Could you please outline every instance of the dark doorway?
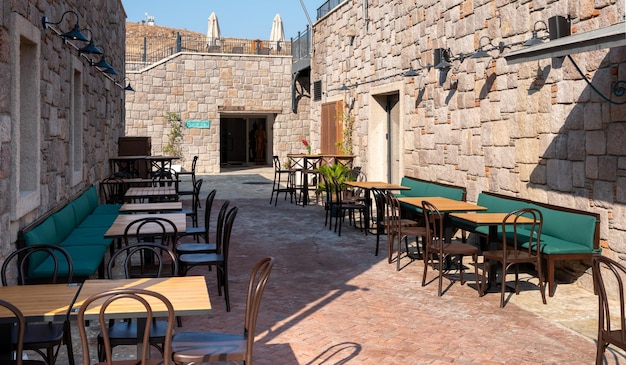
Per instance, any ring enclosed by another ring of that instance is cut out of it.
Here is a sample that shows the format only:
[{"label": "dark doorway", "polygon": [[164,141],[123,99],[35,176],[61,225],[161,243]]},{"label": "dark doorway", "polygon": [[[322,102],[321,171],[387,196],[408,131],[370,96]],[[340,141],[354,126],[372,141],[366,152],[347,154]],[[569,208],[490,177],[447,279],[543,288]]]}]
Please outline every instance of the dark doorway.
[{"label": "dark doorway", "polygon": [[224,117],[220,119],[221,130],[220,141],[220,166],[255,165],[267,165],[267,149],[268,141],[266,117]]}]

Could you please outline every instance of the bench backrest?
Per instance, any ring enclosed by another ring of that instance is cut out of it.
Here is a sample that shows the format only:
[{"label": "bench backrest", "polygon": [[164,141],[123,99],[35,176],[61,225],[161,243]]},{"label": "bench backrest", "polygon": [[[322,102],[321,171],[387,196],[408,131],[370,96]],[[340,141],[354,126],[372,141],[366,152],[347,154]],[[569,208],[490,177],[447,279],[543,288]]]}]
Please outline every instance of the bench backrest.
[{"label": "bench backrest", "polygon": [[462,201],[466,201],[466,188],[449,184],[429,181],[407,176],[404,176],[401,181],[401,185],[406,186],[411,188],[411,190],[405,190],[400,192],[399,196],[416,197],[425,197],[429,196],[434,197],[442,197]]}]

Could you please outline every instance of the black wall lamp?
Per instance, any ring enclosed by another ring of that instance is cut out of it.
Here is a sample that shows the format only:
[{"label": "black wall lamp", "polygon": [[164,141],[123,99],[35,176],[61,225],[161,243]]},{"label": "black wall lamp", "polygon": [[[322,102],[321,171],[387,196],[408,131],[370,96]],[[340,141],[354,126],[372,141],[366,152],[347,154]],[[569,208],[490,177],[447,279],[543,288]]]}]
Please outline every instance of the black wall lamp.
[{"label": "black wall lamp", "polygon": [[132,87],[130,83],[130,80],[127,76],[126,78],[125,76],[124,81],[128,80],[128,82],[126,86],[125,85],[124,90],[133,92],[135,91],[133,87]]},{"label": "black wall lamp", "polygon": [[90,36],[89,43],[85,46],[79,49],[79,53],[95,54],[99,54],[99,55],[103,54],[103,51],[99,48],[93,44],[93,33],[88,29],[84,29],[89,32]]},{"label": "black wall lamp", "polygon": [[60,24],[63,20],[66,14],[71,13],[76,17],[76,22],[72,30],[67,32],[63,33],[55,29],[55,32],[62,37],[66,39],[76,40],[86,42],[90,40],[80,31],[79,20],[79,15],[74,11],[70,10],[63,13],[63,14],[58,22],[50,22],[46,16],[42,16],[42,25],[44,29],[48,29],[49,25],[56,25]]},{"label": "black wall lamp", "polygon": [[436,48],[434,51],[433,58],[435,66],[433,67],[436,69],[446,69],[452,67],[452,57],[450,49]]},{"label": "black wall lamp", "polygon": [[[523,43],[524,46],[530,46],[538,44],[543,43],[543,40],[547,39],[549,37],[548,27],[547,25],[544,21],[540,20],[535,22],[533,27],[531,40],[530,39]],[[539,37],[538,35],[541,30],[545,31],[547,34],[543,36]],[[543,28],[537,27],[543,24]]]},{"label": "black wall lamp", "polygon": [[100,71],[111,75],[118,75],[118,74],[112,66],[106,61],[106,57],[104,53],[102,53],[99,61],[97,62],[90,61],[91,65],[95,67]]}]

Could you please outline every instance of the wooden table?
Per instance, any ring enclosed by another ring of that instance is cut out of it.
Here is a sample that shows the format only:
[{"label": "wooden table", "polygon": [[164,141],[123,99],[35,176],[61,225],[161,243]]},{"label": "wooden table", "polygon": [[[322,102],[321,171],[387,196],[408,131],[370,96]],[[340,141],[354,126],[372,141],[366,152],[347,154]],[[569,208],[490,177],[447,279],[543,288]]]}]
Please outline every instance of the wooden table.
[{"label": "wooden table", "polygon": [[178,196],[176,189],[177,187],[169,186],[157,187],[131,187],[125,192],[124,199],[127,201],[131,201],[148,199],[151,200],[177,200]]},{"label": "wooden table", "polygon": [[[365,196],[366,198],[366,204],[370,212],[370,216],[373,220],[374,216],[372,210],[371,197],[370,197],[372,189],[387,190],[387,191],[396,190],[409,190],[412,188],[405,186],[379,181],[345,181],[344,184],[352,187],[364,189],[366,192]],[[369,219],[366,223],[366,229],[369,229],[370,225]],[[379,217],[377,215],[376,220],[382,220],[383,216]]]},{"label": "wooden table", "polygon": [[[497,228],[502,225],[505,218],[509,213],[494,212],[490,213],[486,212],[481,213],[471,212],[461,213],[451,214],[451,217],[464,221],[470,224],[486,226],[489,228],[488,239],[489,250],[497,250],[497,239],[498,235]],[[534,221],[526,216],[520,216],[516,218],[518,223],[527,223],[532,224]],[[491,284],[491,278],[495,276],[495,265],[490,265],[490,269],[488,285],[490,288]],[[516,216],[510,216],[510,223],[512,224]]]},{"label": "wooden table", "polygon": [[488,208],[464,201],[460,201],[443,197],[403,197],[398,199],[399,201],[417,207],[422,208],[422,202],[427,201],[435,206],[444,216],[444,228],[445,242],[451,242],[452,236],[452,226],[450,222],[450,213],[458,212],[479,211],[486,211]]},{"label": "wooden table", "polygon": [[124,213],[150,212],[182,211],[182,202],[178,201],[179,202],[170,202],[148,203],[125,203],[120,207],[119,212]]},{"label": "wooden table", "polygon": [[[72,306],[80,289],[80,284],[42,284],[40,285],[30,285],[4,286],[0,287],[0,298],[13,304],[21,310],[27,322],[45,322],[49,321],[60,322],[67,320]],[[6,355],[11,353],[11,334],[10,329],[11,325],[2,324],[3,320],[11,321],[8,318],[14,315],[7,310],[0,307],[0,359],[5,359]]]},{"label": "wooden table", "polygon": [[309,174],[316,173],[316,169],[321,165],[332,165],[336,163],[346,166],[348,169],[352,169],[353,158],[356,156],[352,155],[326,154],[287,154],[289,168],[293,170],[301,173],[303,197],[302,205],[307,205],[309,201],[308,193],[309,191]]},{"label": "wooden table", "polygon": [[[105,238],[119,238],[123,237],[126,227],[135,220],[145,218],[164,218],[173,222],[177,229],[178,233],[186,233],[186,215],[183,213],[166,213],[164,214],[119,214],[111,226],[104,235]],[[142,228],[142,233],[150,234],[151,233],[161,233],[161,228],[154,225],[154,231],[151,231],[151,226],[147,225]],[[168,225],[166,225],[166,233],[173,233]]]},{"label": "wooden table", "polygon": [[[104,280],[98,279],[85,281],[70,313],[74,319],[80,307],[90,295],[109,290],[132,288],[150,290],[164,295],[171,303],[177,316],[189,316],[209,314],[212,308],[205,279],[203,276],[188,276],[184,277],[148,278]],[[115,319],[138,318],[138,325],[137,332],[138,336],[143,336],[146,314],[144,306],[134,300],[120,299],[107,308],[107,315]],[[104,297],[91,304],[85,312],[85,320],[98,320],[99,313]],[[154,317],[162,317],[167,316],[167,308],[159,301],[151,297],[146,297],[152,308]],[[138,338],[137,355],[141,355],[141,340]]]}]

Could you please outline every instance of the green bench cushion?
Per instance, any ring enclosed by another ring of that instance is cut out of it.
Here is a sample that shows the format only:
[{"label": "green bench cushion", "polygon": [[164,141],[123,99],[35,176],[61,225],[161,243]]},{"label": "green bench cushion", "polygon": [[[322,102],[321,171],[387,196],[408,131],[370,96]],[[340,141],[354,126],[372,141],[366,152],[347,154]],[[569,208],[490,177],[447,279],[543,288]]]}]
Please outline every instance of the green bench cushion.
[{"label": "green bench cushion", "polygon": [[91,215],[110,214],[114,214],[117,216],[122,205],[120,204],[100,204],[96,206],[96,207],[91,213]]},{"label": "green bench cushion", "polygon": [[98,202],[98,197],[96,187],[92,185],[90,188],[85,191],[82,195],[86,196],[89,202],[92,211],[98,206],[99,200]]},{"label": "green bench cushion", "polygon": [[86,218],[90,215],[93,210],[86,194],[81,194],[78,198],[68,204],[73,207],[75,216],[75,224],[78,225]]},{"label": "green bench cushion", "polygon": [[60,246],[64,248],[72,246],[102,246],[109,247],[113,240],[109,238],[104,238],[104,234],[107,230],[102,229],[76,228],[65,240],[60,243]]},{"label": "green bench cushion", "polygon": [[[57,236],[55,223],[53,218],[51,216],[33,229],[24,234],[25,245],[29,246],[41,244],[59,245],[60,241]],[[45,260],[48,255],[44,252],[36,252],[29,256],[29,260],[28,263],[29,267],[35,267],[41,264]]]},{"label": "green bench cushion", "polygon": [[54,220],[58,237],[60,241],[64,240],[72,231],[76,226],[76,220],[73,207],[69,204],[57,212],[52,215],[52,217]]},{"label": "green bench cushion", "polygon": [[[74,277],[88,277],[97,271],[103,260],[107,247],[103,246],[72,246],[64,248],[72,258],[73,266],[73,273]],[[54,268],[54,261],[51,257],[47,257],[41,264],[35,267],[29,268],[28,278],[37,279],[52,277]],[[58,276],[62,277],[67,276],[68,271],[67,262],[63,259],[59,257],[58,262],[59,266],[58,271]]]},{"label": "green bench cushion", "polygon": [[596,218],[592,216],[583,214],[578,214],[574,212],[561,211],[547,208],[532,204],[529,206],[535,208],[541,211],[543,219],[542,235],[557,237],[566,241],[579,244],[588,247],[589,252],[593,251],[594,234],[595,232]]},{"label": "green bench cushion", "polygon": [[489,212],[508,213],[520,209],[528,207],[528,203],[522,201],[510,199],[505,199],[487,194],[480,193],[477,200],[477,205],[487,207]]},{"label": "green bench cushion", "polygon": [[77,228],[104,228],[104,233],[110,227],[117,217],[117,214],[94,214],[87,217],[79,224]]}]

